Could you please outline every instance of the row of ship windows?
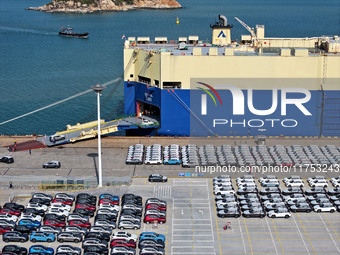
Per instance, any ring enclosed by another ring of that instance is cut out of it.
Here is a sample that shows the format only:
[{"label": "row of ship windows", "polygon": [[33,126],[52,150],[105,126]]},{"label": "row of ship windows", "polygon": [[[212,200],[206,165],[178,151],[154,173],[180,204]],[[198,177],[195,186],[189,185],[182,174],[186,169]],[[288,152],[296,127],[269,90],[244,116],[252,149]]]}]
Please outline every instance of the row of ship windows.
[{"label": "row of ship windows", "polygon": [[[152,85],[150,78],[138,75],[138,82],[144,83],[150,85],[157,87],[161,86],[159,80],[153,79],[154,83]],[[180,89],[181,87],[181,82],[165,82],[167,81],[163,82],[163,89]],[[133,78],[133,74],[130,74],[130,78]]]}]

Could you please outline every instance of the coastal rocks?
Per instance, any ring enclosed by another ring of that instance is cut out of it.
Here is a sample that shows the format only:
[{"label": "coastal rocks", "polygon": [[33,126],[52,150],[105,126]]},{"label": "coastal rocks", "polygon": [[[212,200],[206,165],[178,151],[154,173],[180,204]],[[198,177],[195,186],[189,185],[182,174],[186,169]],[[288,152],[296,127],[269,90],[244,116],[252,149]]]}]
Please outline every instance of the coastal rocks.
[{"label": "coastal rocks", "polygon": [[181,5],[175,0],[71,0],[67,1],[63,0],[54,0],[49,3],[43,6],[39,7],[30,7],[26,10],[32,10],[46,12],[76,13],[89,13],[107,11],[125,11],[135,9],[149,8],[152,9],[162,9],[181,8]]}]

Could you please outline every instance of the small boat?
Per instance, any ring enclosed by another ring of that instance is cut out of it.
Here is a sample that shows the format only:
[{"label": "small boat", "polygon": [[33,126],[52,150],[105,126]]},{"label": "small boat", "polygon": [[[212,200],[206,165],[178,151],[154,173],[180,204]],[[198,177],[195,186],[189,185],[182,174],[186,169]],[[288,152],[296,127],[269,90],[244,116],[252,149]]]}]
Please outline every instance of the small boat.
[{"label": "small boat", "polygon": [[59,33],[59,35],[69,37],[86,38],[87,38],[89,33],[88,32],[84,33],[74,33],[72,28],[64,28],[62,27]]}]

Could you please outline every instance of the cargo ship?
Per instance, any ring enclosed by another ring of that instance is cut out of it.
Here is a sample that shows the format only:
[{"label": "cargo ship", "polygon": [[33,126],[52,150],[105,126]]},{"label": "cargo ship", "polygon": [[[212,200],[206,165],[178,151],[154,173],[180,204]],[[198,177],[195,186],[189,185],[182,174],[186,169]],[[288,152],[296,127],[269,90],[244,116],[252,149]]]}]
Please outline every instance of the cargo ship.
[{"label": "cargo ship", "polygon": [[232,26],[224,15],[219,15],[216,23],[210,25],[213,39],[209,42],[201,41],[197,35],[182,36],[175,40],[170,40],[166,37],[155,37],[153,41],[148,37],[127,37],[124,44],[124,93],[125,101],[124,110],[126,115],[146,116],[157,120],[160,126],[156,129],[127,130],[126,135],[195,136],[286,136],[335,137],[340,135],[340,41],[338,36],[325,36],[306,38],[279,38],[265,37],[265,25],[256,25],[255,30],[241,20],[236,18],[241,25],[249,31],[250,35],[243,35],[238,42],[231,40]]}]

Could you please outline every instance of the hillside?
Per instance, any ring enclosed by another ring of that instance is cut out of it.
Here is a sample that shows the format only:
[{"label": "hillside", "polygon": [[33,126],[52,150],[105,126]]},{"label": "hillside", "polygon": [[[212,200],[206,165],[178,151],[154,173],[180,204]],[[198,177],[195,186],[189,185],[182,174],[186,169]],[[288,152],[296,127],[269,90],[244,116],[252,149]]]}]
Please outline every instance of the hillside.
[{"label": "hillside", "polygon": [[181,5],[175,0],[54,0],[49,3],[43,6],[39,7],[30,7],[26,9],[47,12],[77,13],[88,13],[110,11],[125,11],[135,9],[149,8],[152,9],[160,9],[181,8]]}]

